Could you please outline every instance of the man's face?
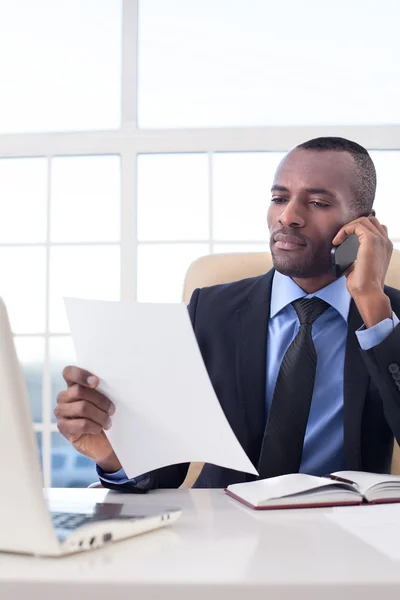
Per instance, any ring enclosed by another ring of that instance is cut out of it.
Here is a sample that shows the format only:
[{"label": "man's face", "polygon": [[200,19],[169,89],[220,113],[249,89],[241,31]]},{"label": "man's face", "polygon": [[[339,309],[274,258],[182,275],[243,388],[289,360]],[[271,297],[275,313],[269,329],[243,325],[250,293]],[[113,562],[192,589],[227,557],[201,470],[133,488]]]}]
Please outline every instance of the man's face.
[{"label": "man's face", "polygon": [[274,267],[280,272],[293,278],[307,278],[325,275],[330,272],[330,251],[333,239],[341,227],[346,223],[360,215],[354,214],[354,182],[356,174],[356,167],[352,156],[346,152],[294,149],[282,160],[275,175],[271,194],[272,198],[267,217],[270,234],[270,244]]}]

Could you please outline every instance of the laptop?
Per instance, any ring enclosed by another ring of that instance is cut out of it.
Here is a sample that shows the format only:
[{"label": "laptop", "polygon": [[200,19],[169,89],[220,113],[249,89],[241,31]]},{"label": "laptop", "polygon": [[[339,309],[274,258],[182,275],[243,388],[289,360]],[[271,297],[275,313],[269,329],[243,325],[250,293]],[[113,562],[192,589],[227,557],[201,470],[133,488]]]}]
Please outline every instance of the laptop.
[{"label": "laptop", "polygon": [[0,297],[0,507],[0,551],[50,556],[59,556],[92,549],[162,527],[175,521],[182,514],[179,509],[160,508],[126,503],[90,502],[83,505],[68,505],[68,500],[55,510],[49,509],[42,487],[42,476],[26,386],[16,352],[5,304]]}]

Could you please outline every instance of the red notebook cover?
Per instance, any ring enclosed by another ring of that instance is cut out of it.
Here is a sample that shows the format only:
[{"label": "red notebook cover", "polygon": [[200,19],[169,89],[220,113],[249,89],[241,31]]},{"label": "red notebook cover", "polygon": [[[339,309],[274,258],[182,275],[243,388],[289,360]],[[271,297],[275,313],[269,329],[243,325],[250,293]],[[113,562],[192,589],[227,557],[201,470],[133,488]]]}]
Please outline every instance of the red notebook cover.
[{"label": "red notebook cover", "polygon": [[263,506],[256,506],[246,501],[226,488],[223,490],[230,496],[244,504],[249,507],[255,510],[267,510],[286,509],[309,508],[331,507],[334,506],[345,506],[360,505],[364,503],[361,499],[357,499],[353,501],[349,501],[340,503],[336,502],[329,502],[314,504],[295,504],[291,505],[283,504],[285,505]]}]

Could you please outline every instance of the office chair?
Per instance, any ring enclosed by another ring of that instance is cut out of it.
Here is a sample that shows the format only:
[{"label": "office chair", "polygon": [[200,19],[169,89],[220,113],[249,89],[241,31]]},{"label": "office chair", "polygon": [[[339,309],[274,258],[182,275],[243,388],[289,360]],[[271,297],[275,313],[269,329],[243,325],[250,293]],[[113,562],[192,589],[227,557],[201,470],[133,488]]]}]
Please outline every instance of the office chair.
[{"label": "office chair", "polygon": [[[203,256],[192,263],[188,269],[184,283],[183,296],[183,301],[188,304],[194,289],[217,284],[226,283],[263,274],[272,269],[272,258],[269,252],[258,252],[256,253],[242,253],[218,254]],[[400,251],[394,250],[385,282],[389,286],[400,289]],[[192,487],[196,481],[202,469],[204,463],[191,463],[188,473],[181,487],[188,488]],[[392,472],[400,475],[400,449],[395,441],[392,463]]]}]

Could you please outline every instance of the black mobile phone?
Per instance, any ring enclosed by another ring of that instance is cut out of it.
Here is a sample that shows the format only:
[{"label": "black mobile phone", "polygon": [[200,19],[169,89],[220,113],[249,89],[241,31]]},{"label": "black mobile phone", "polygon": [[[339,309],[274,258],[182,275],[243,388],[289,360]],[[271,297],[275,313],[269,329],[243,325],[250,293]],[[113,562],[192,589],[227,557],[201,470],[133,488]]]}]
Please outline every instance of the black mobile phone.
[{"label": "black mobile phone", "polygon": [[356,234],[352,234],[345,239],[342,244],[336,246],[332,246],[331,253],[331,262],[334,275],[338,278],[353,264],[356,259],[359,246],[358,236]]}]

